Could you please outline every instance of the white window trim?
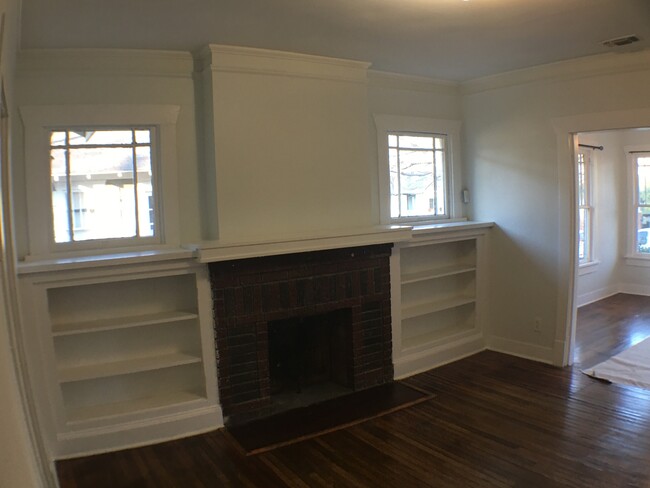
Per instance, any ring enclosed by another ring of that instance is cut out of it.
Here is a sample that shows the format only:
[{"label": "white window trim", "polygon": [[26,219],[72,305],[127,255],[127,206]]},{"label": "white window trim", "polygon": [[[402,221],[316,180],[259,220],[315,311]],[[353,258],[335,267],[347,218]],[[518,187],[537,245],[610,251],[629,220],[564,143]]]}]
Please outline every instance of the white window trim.
[{"label": "white window trim", "polygon": [[646,267],[650,267],[650,255],[643,254],[636,252],[636,204],[638,184],[637,180],[638,176],[637,171],[635,154],[632,152],[642,151],[650,153],[650,146],[646,145],[631,145],[629,146],[624,146],[624,149],[628,165],[628,171],[627,186],[629,193],[628,201],[627,224],[626,235],[627,239],[625,261],[627,265]]},{"label": "white window trim", "polygon": [[[177,172],[176,123],[180,107],[175,105],[50,105],[46,106],[22,106],[20,111],[25,131],[25,167],[27,199],[27,227],[29,234],[29,255],[25,258],[30,261],[55,258],[148,249],[162,249],[180,246]],[[49,138],[52,127],[101,127],[150,126],[156,129],[157,148],[152,148],[157,154],[156,201],[157,221],[160,227],[155,243],[147,239],[129,241],[117,239],[79,242],[72,249],[56,245],[53,236],[49,159]]]},{"label": "white window trim", "polygon": [[[461,219],[462,215],[461,188],[460,130],[461,122],[456,120],[435,119],[416,117],[375,114],[374,118],[377,131],[379,199],[380,220],[381,224],[416,223],[421,224],[431,222],[448,222]],[[448,218],[432,218],[431,216],[415,217],[392,218],[390,210],[390,192],[388,136],[388,132],[416,132],[447,135],[448,157],[447,165],[448,171],[447,177],[448,201]]]}]

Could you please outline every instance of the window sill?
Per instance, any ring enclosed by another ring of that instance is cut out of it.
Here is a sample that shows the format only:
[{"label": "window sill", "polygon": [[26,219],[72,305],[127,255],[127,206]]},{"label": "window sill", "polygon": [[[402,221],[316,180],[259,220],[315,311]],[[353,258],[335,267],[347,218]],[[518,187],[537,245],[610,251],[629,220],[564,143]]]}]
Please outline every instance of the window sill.
[{"label": "window sill", "polygon": [[24,275],[36,273],[79,269],[100,268],[98,267],[128,264],[137,264],[172,260],[187,259],[194,257],[194,253],[191,249],[173,248],[167,249],[154,249],[139,251],[133,251],[117,253],[112,253],[83,256],[65,257],[24,262],[17,263],[17,275]]},{"label": "window sill", "polygon": [[581,276],[593,273],[597,271],[598,266],[601,262],[597,260],[593,260],[588,262],[587,262],[580,264],[579,263],[579,268],[578,272],[579,276]]},{"label": "window sill", "polygon": [[645,267],[650,267],[650,255],[644,256],[646,255],[633,254],[625,256],[625,264],[630,266]]}]

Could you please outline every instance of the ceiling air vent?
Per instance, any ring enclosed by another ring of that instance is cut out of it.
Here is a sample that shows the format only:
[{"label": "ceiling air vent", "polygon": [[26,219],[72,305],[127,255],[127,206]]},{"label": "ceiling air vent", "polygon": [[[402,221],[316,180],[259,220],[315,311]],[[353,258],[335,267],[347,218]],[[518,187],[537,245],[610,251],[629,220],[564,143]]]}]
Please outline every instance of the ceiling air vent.
[{"label": "ceiling air vent", "polygon": [[619,47],[631,44],[639,41],[641,39],[635,35],[628,35],[608,40],[602,41],[602,45],[612,48],[615,47]]}]

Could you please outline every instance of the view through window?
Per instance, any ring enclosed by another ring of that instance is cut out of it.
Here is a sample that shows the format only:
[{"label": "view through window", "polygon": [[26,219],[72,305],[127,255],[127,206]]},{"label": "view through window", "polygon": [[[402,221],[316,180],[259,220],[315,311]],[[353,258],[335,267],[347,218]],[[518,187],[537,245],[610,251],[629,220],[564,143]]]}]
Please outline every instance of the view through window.
[{"label": "view through window", "polygon": [[579,263],[586,263],[592,261],[592,214],[593,210],[591,200],[591,174],[590,153],[587,151],[580,151],[577,155],[578,183],[579,224],[579,241],[578,245],[579,257]]},{"label": "view through window", "polygon": [[391,218],[430,216],[435,217],[442,217],[447,216],[446,165],[446,136],[435,134],[396,132],[389,132],[388,139],[390,183],[390,206]]},{"label": "view through window", "polygon": [[636,155],[634,159],[636,164],[636,177],[637,183],[635,203],[636,209],[635,215],[636,217],[636,252],[644,254],[650,254],[650,152]]},{"label": "view through window", "polygon": [[84,128],[79,129],[53,130],[50,135],[50,166],[54,239],[56,243],[63,243],[103,239],[153,237],[155,230],[155,215],[152,176],[152,130],[147,128],[99,129]]}]

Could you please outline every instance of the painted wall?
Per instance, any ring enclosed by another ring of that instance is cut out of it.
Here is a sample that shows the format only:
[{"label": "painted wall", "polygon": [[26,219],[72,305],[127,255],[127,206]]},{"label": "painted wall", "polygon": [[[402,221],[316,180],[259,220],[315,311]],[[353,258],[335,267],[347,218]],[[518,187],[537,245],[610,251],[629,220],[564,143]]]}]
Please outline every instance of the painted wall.
[{"label": "painted wall", "polygon": [[[16,93],[17,105],[136,104],[165,104],[178,105],[180,109],[177,124],[178,175],[177,182],[179,190],[180,231],[185,242],[195,242],[201,239],[201,230],[199,188],[202,177],[199,173],[198,159],[197,124],[195,109],[195,88],[193,78],[193,60],[190,53],[182,52],[99,50],[36,50],[22,52],[18,58],[17,88]],[[24,168],[22,164],[14,164],[16,231],[18,254],[21,258],[30,252],[26,227],[27,218]],[[17,140],[22,140],[22,121],[17,117],[13,125]],[[24,160],[22,147],[17,146],[14,151],[16,161]]]},{"label": "painted wall", "polygon": [[[438,119],[461,120],[460,88],[457,83],[447,82],[374,71],[369,71],[368,95],[369,115],[369,153],[371,168],[370,172],[372,192],[372,221],[377,224],[380,220],[378,199],[379,195],[379,188],[377,164],[378,158],[377,132],[373,116],[379,114],[420,117],[426,117]],[[461,169],[462,175],[462,161],[460,161]]]},{"label": "painted wall", "polygon": [[[20,396],[11,341],[10,323],[8,322],[4,291],[0,282],[0,393],[0,413],[0,464],[0,485],[4,488],[26,488],[43,486],[36,460],[36,452],[28,434],[27,421]],[[19,36],[19,2],[15,0],[0,1],[0,11],[4,13],[5,17],[0,69],[4,83],[10,117],[15,117],[14,90],[15,59]]]},{"label": "painted wall", "polygon": [[[553,348],[564,338],[556,336],[566,319],[571,256],[569,199],[567,195],[572,185],[569,137],[559,138],[554,129],[557,120],[584,114],[633,111],[650,107],[650,52],[587,58],[473,81],[464,85],[463,112],[468,185],[473,194],[472,215],[477,220],[495,220],[498,226],[492,234],[490,265],[490,322],[498,348],[549,361],[553,360]],[[535,332],[533,326],[535,317],[541,318],[541,332]]]}]

